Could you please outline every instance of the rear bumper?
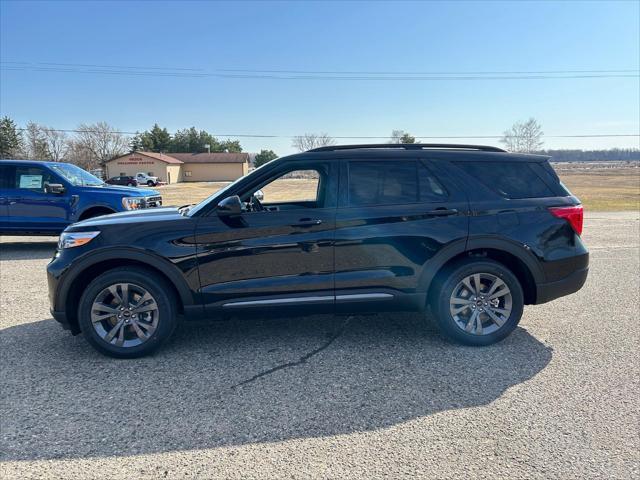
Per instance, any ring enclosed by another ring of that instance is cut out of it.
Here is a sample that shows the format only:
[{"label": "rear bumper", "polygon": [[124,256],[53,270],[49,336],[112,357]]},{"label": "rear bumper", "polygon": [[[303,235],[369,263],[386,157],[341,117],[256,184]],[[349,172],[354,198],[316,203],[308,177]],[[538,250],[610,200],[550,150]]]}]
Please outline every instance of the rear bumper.
[{"label": "rear bumper", "polygon": [[558,298],[564,296],[577,292],[584,284],[587,278],[589,269],[586,267],[576,271],[564,278],[560,280],[548,283],[538,284],[536,286],[536,304],[542,304]]}]

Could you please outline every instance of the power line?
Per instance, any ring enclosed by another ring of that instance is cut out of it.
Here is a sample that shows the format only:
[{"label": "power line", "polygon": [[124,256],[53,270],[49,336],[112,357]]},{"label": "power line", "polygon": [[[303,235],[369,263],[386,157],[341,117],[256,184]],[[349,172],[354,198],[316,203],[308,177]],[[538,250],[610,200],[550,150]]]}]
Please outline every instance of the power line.
[{"label": "power line", "polygon": [[[446,135],[442,136],[426,135],[411,135],[417,139],[498,139],[505,138],[505,135],[467,135],[469,136],[459,135],[454,136]],[[544,135],[545,138],[604,138],[627,137],[640,137],[640,134],[570,134],[568,135]],[[215,137],[255,138],[286,138],[291,139],[300,135],[281,135],[259,134],[230,134],[212,133],[211,135]],[[380,136],[331,136],[331,138],[338,139],[389,139],[390,135],[384,135]],[[51,131],[69,133],[106,133],[100,130],[62,129],[47,129]],[[140,132],[116,131],[111,131],[107,133],[127,135],[134,135],[142,133]],[[27,128],[17,128],[18,131],[27,131]]]},{"label": "power line", "polygon": [[[341,75],[345,74],[368,75],[482,75],[505,74],[563,74],[628,73],[639,73],[640,69],[583,69],[569,70],[565,69],[559,70],[530,70],[508,71],[503,70],[485,71],[391,71],[343,70],[300,70],[278,69],[254,69],[229,68],[225,69],[215,69],[211,72],[262,73],[313,74],[332,74]],[[0,61],[0,64],[6,64],[24,67],[43,65],[41,66],[68,67],[90,67],[104,69],[149,70],[207,72],[201,68],[170,67],[118,65],[109,65],[74,63],[46,62],[30,62]]]},{"label": "power line", "polygon": [[589,73],[636,73],[640,71],[638,69],[604,70],[600,69],[594,70],[553,70],[531,71],[321,71],[299,70],[264,70],[242,69],[218,69],[218,71],[225,72],[260,73],[277,73],[300,74],[352,74],[375,75],[391,75],[395,74],[402,75],[482,75],[505,74],[566,74]]},{"label": "power line", "polygon": [[505,80],[579,79],[598,78],[640,78],[640,70],[565,70],[523,71],[427,72],[407,72],[325,71],[281,70],[258,70],[224,69],[206,71],[198,69],[151,67],[114,66],[87,64],[0,62],[0,69],[7,71],[23,71],[138,76],[151,77],[214,78],[276,80],[332,80],[365,81],[454,81]]},{"label": "power line", "polygon": [[135,66],[107,65],[91,64],[64,63],[50,62],[26,62],[4,61],[0,61],[0,64],[7,64],[19,66],[30,66],[35,65],[56,66],[83,67],[130,69],[155,70],[168,70],[191,71],[201,71],[204,69],[198,68],[169,67],[143,66],[145,67]]}]

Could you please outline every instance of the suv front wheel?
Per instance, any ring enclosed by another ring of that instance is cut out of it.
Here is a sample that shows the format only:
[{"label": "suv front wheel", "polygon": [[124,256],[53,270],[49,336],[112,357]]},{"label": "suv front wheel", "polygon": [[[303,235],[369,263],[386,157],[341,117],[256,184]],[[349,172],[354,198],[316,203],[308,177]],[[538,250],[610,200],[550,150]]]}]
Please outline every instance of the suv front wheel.
[{"label": "suv front wheel", "polygon": [[85,338],[101,353],[118,358],[134,358],[146,355],[155,350],[172,335],[177,323],[177,313],[176,302],[172,290],[165,280],[154,272],[139,268],[117,268],[103,273],[93,280],[84,292],[79,302],[78,313],[79,324]]},{"label": "suv front wheel", "polygon": [[521,318],[524,304],[522,288],[517,278],[504,265],[489,259],[479,259],[469,258],[458,263],[446,272],[436,286],[436,291],[431,305],[437,323],[443,333],[451,339],[465,345],[482,346],[495,343],[505,338],[515,329]]}]

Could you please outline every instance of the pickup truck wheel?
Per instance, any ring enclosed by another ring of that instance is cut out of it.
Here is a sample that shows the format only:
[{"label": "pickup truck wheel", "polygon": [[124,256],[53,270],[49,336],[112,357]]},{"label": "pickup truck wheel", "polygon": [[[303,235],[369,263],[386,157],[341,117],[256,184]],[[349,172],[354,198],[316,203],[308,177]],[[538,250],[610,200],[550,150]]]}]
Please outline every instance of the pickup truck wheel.
[{"label": "pickup truck wheel", "polygon": [[153,181],[152,180],[148,180],[150,181],[147,181],[147,185],[150,187],[151,187],[155,185]]},{"label": "pickup truck wheel", "polygon": [[106,355],[118,358],[135,358],[150,354],[171,336],[177,324],[177,314],[176,301],[171,288],[164,279],[155,273],[146,269],[125,267],[110,270],[100,275],[92,281],[84,292],[79,302],[78,313],[79,324],[84,336],[94,348]]},{"label": "pickup truck wheel", "polygon": [[443,333],[451,339],[465,345],[478,346],[490,345],[503,339],[515,329],[522,316],[524,304],[521,285],[513,273],[501,264],[489,259],[467,259],[457,264],[442,278],[432,302],[433,312],[437,323]]},{"label": "pickup truck wheel", "polygon": [[96,208],[91,208],[82,213],[79,218],[80,221],[101,216],[110,214],[115,213],[115,211],[107,208],[101,207],[94,207]]},{"label": "pickup truck wheel", "polygon": [[129,187],[133,187],[135,185],[132,183],[127,183],[128,188]]}]

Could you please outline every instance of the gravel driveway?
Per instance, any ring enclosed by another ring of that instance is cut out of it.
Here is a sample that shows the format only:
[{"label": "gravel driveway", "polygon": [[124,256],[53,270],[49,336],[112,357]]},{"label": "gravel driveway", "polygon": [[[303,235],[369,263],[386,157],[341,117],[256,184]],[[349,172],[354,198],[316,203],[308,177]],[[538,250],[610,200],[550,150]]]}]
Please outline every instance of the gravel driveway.
[{"label": "gravel driveway", "polygon": [[155,357],[132,361],[112,360],[97,354],[85,341],[62,330],[49,314],[44,268],[55,248],[54,239],[4,237],[0,243],[1,389],[2,478],[326,478],[347,477],[368,478],[414,476],[433,478],[637,478],[640,474],[640,334],[639,225],[638,212],[587,215],[584,237],[591,250],[591,272],[585,287],[577,294],[540,306],[526,308],[520,327],[505,342],[486,348],[461,347],[447,343],[415,314],[242,321],[185,326]]}]

